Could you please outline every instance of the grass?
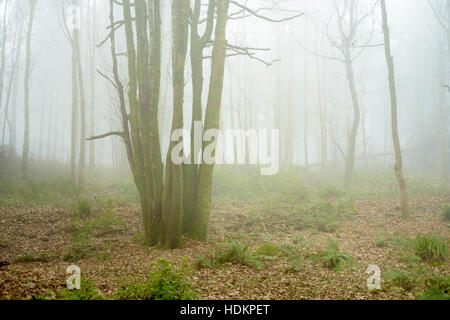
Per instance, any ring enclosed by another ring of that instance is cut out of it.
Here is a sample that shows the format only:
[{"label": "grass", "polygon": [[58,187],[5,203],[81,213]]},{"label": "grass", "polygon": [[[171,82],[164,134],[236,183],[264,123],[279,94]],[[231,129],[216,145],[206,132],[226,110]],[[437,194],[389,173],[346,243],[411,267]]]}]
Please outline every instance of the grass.
[{"label": "grass", "polygon": [[105,300],[105,298],[95,286],[91,282],[81,279],[81,290],[73,290],[65,289],[60,291],[56,293],[56,299],[59,300],[72,300],[70,301],[79,300]]},{"label": "grass", "polygon": [[[74,216],[72,223],[67,230],[72,234],[71,240],[72,244],[67,248],[68,252],[64,257],[63,260],[67,262],[75,262],[92,257],[97,255],[100,260],[104,260],[108,259],[108,254],[100,252],[98,247],[94,246],[92,243],[92,237],[101,237],[114,232],[119,232],[124,225],[123,221],[117,217],[114,210],[111,205],[109,205],[98,213],[94,215],[90,209],[88,214],[84,220],[79,214]],[[81,208],[91,208],[91,205],[87,206],[82,200]],[[80,211],[74,211],[78,213]]]},{"label": "grass", "polygon": [[76,205],[75,214],[80,217],[80,218],[85,220],[89,218],[91,214],[92,209],[92,205],[90,201],[86,199],[79,199],[78,201],[77,199]]},{"label": "grass", "polygon": [[263,261],[268,260],[272,260],[276,250],[274,245],[262,245],[253,255],[249,249],[249,245],[242,244],[242,241],[228,237],[226,240],[208,255],[204,257],[198,256],[196,259],[194,266],[196,269],[209,268],[216,268],[228,263],[254,267],[261,270],[263,267]]},{"label": "grass", "polygon": [[375,239],[375,243],[378,248],[383,248],[387,246],[388,245],[388,241],[386,239],[382,239],[378,238],[379,239]]},{"label": "grass", "polygon": [[442,277],[444,276],[434,276],[434,277],[427,279],[425,282],[426,287],[424,291],[419,293],[418,296],[420,300],[450,300],[450,276]]},{"label": "grass", "polygon": [[427,235],[419,235],[414,239],[413,244],[414,250],[416,255],[426,262],[444,262],[448,255],[448,243],[447,239],[443,238],[438,234],[429,234]]},{"label": "grass", "polygon": [[31,263],[38,262],[47,263],[56,258],[57,258],[57,256],[53,254],[45,252],[42,252],[36,255],[30,254],[18,257],[14,262],[17,263]]},{"label": "grass", "polygon": [[191,300],[197,296],[193,290],[193,286],[190,282],[187,277],[188,270],[186,266],[186,258],[177,270],[170,261],[161,258],[155,265],[155,270],[150,272],[148,281],[140,281],[130,286],[123,285],[122,287],[117,293],[116,297],[120,300]]},{"label": "grass", "polygon": [[280,248],[274,244],[272,243],[266,243],[262,245],[255,251],[255,255],[260,256],[275,256],[279,254],[280,250]]},{"label": "grass", "polygon": [[400,287],[407,291],[411,291],[416,285],[416,281],[415,277],[410,274],[406,274],[398,270],[387,271],[383,276],[384,280],[388,282],[391,285],[398,287]]},{"label": "grass", "polygon": [[450,205],[446,205],[442,208],[441,213],[443,221],[448,222],[450,222]]},{"label": "grass", "polygon": [[318,250],[317,255],[322,262],[323,266],[333,270],[338,271],[342,269],[346,264],[353,262],[353,258],[351,256],[341,252],[339,248],[339,244],[333,239],[329,239],[328,244],[325,250]]}]

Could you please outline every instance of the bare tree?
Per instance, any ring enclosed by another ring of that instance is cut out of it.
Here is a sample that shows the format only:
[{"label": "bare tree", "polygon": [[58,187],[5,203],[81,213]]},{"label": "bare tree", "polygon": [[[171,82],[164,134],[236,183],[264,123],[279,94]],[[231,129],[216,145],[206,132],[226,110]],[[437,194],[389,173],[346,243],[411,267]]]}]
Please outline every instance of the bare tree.
[{"label": "bare tree", "polygon": [[[430,7],[431,8],[438,23],[444,32],[446,37],[447,57],[446,63],[447,67],[447,77],[443,76],[441,67],[438,71],[440,78],[439,80],[441,83],[438,88],[440,89],[438,93],[443,99],[441,99],[437,106],[438,115],[438,125],[439,129],[438,140],[438,167],[443,177],[448,177],[448,155],[449,151],[448,147],[449,139],[449,133],[448,129],[449,125],[448,120],[448,111],[450,98],[447,95],[447,102],[444,101],[445,99],[443,91],[450,93],[450,83],[447,82],[450,80],[450,0],[446,0],[442,2],[427,0]],[[443,7],[439,5],[443,3]]]},{"label": "bare tree", "polygon": [[384,39],[385,43],[385,52],[388,69],[390,94],[391,100],[391,110],[392,132],[395,154],[396,163],[395,166],[395,172],[401,195],[401,205],[402,215],[404,218],[408,216],[409,212],[408,205],[408,200],[406,183],[403,174],[403,166],[402,155],[398,130],[397,107],[397,97],[395,81],[395,77],[394,62],[391,53],[390,34],[385,0],[380,0],[381,11],[382,15]]},{"label": "bare tree", "polygon": [[28,178],[28,168],[30,141],[30,115],[29,117],[30,109],[30,96],[31,74],[31,46],[33,27],[36,5],[38,0],[30,0],[28,4],[29,8],[27,29],[26,40],[26,60],[25,65],[24,88],[24,115],[25,119],[24,128],[24,139],[22,156],[21,173],[23,178]]}]

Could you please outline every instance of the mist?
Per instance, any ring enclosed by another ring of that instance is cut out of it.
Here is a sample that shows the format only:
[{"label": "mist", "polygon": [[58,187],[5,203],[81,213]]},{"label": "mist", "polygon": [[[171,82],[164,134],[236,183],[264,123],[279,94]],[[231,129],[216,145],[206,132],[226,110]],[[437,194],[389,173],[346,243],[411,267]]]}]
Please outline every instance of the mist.
[{"label": "mist", "polygon": [[[83,274],[97,293],[91,299],[156,300],[154,279],[173,279],[175,296],[159,291],[161,299],[253,299],[257,300],[350,299],[428,299],[433,290],[448,300],[448,288],[429,286],[431,278],[449,282],[448,247],[449,204],[450,2],[443,0],[318,0],[194,0],[188,1],[130,0],[1,0],[0,13],[0,299],[78,299],[84,289],[79,285],[66,288],[62,275],[42,276],[27,290],[11,277],[16,267],[23,279],[32,266],[64,272],[68,265],[90,269]],[[132,282],[146,287],[142,290],[127,283],[128,290],[120,289],[118,278],[138,273],[152,276]],[[92,270],[113,270],[117,264],[120,271],[108,284],[102,283]],[[383,275],[366,287],[366,268]],[[345,273],[344,279],[315,274],[318,267],[328,274]],[[229,270],[241,289],[232,288],[225,270]],[[407,285],[399,285],[399,272],[412,281]],[[192,280],[212,275],[212,282]],[[347,291],[340,290],[343,282],[352,283]],[[177,284],[178,277],[193,285]],[[430,242],[438,248],[427,253]],[[240,274],[249,272],[251,281]],[[192,272],[183,269],[187,262]]]}]

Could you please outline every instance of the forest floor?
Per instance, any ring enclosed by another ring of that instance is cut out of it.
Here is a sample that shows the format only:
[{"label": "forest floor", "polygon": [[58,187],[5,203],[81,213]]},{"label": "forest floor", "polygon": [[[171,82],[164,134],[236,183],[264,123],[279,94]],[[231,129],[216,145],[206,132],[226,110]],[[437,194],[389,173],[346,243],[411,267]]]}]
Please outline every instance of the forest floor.
[{"label": "forest floor", "polygon": [[[16,206],[0,207],[0,264],[0,299],[52,299],[66,288],[66,268],[73,263],[80,267],[82,278],[97,288],[104,298],[117,298],[117,292],[127,284],[148,280],[150,272],[155,266],[155,262],[162,258],[172,262],[175,266],[188,265],[187,279],[192,285],[197,299],[417,299],[430,283],[429,279],[450,279],[449,258],[439,263],[423,262],[411,244],[418,234],[437,234],[446,239],[450,237],[449,223],[442,220],[441,211],[444,205],[450,203],[450,193],[414,195],[410,197],[411,217],[401,220],[397,199],[390,197],[369,197],[345,203],[332,200],[334,195],[330,192],[323,197],[328,201],[317,201],[303,208],[301,199],[294,200],[297,205],[282,207],[265,203],[251,205],[244,201],[226,199],[214,204],[207,243],[195,242],[185,238],[184,248],[171,251],[164,251],[144,246],[140,211],[137,205],[120,205],[104,202],[94,204],[89,211],[90,217],[80,217],[80,211],[69,205]],[[368,291],[366,271],[369,265],[378,265],[383,278],[381,290]],[[323,210],[336,219],[328,219],[316,214]],[[312,212],[314,219],[304,213]]]}]

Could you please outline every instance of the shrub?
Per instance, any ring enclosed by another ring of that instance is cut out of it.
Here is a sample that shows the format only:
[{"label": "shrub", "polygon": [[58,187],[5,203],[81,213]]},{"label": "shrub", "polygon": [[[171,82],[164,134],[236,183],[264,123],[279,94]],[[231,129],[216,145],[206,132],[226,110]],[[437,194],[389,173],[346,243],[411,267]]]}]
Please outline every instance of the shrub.
[{"label": "shrub", "polygon": [[387,242],[385,239],[382,239],[378,238],[380,239],[375,239],[375,243],[377,247],[381,248],[386,247],[388,243]]},{"label": "shrub", "polygon": [[48,262],[57,257],[53,254],[51,254],[46,252],[42,252],[37,255],[30,254],[26,255],[20,257],[15,260],[16,263],[28,263],[39,262],[48,263]]},{"label": "shrub", "polygon": [[178,270],[174,268],[172,263],[164,259],[160,259],[156,264],[156,270],[151,272],[148,281],[138,283],[129,287],[123,286],[117,293],[118,299],[123,300],[189,300],[194,299],[196,295],[192,285],[186,277],[187,271],[185,259]]},{"label": "shrub", "polygon": [[100,217],[91,222],[91,227],[96,229],[97,230],[96,235],[98,236],[102,236],[115,231],[115,227],[118,226],[124,225],[123,221],[119,218],[117,218],[115,213],[113,209],[111,208],[102,211]]},{"label": "shrub", "polygon": [[324,186],[319,189],[319,195],[323,198],[327,199],[334,198],[338,198],[343,196],[344,194],[345,196],[345,192],[342,188],[338,187],[340,186],[334,185],[329,184]]},{"label": "shrub", "polygon": [[450,205],[445,205],[442,210],[441,212],[442,218],[445,221],[450,222]]},{"label": "shrub", "polygon": [[425,281],[426,287],[425,291],[418,295],[420,300],[450,300],[450,276],[444,277],[438,276],[430,278]]},{"label": "shrub", "polygon": [[218,267],[227,263],[237,264],[256,267],[258,269],[263,269],[262,260],[272,260],[274,256],[267,254],[261,254],[264,253],[268,253],[273,254],[273,248],[266,247],[262,246],[261,253],[250,254],[248,245],[244,245],[241,241],[227,237],[229,238],[224,242],[209,255],[205,257],[197,257],[194,265],[197,269]]},{"label": "shrub", "polygon": [[86,242],[81,242],[73,245],[68,248],[69,249],[69,253],[68,253],[63,257],[63,261],[68,262],[76,262],[80,260],[86,259],[94,255],[95,250]]},{"label": "shrub", "polygon": [[97,288],[90,282],[82,279],[81,282],[81,290],[73,290],[65,289],[61,291],[57,292],[56,297],[57,300],[103,300],[105,299],[101,294]]},{"label": "shrub", "polygon": [[391,271],[387,272],[384,275],[385,280],[397,287],[400,287],[407,291],[408,291],[412,290],[415,286],[416,282],[413,276],[409,275],[410,274],[405,274],[400,271],[396,270]]},{"label": "shrub", "polygon": [[75,214],[81,218],[83,219],[87,219],[89,218],[91,214],[92,206],[90,201],[86,199],[79,199],[78,201],[77,199],[76,205]]},{"label": "shrub", "polygon": [[429,262],[441,262],[446,260],[448,253],[448,243],[446,239],[442,237],[438,234],[434,234],[430,235],[418,235],[414,241],[413,244],[416,255],[424,261]]},{"label": "shrub", "polygon": [[255,255],[264,256],[276,256],[280,252],[280,248],[278,248],[275,244],[271,243],[267,243],[262,245],[256,250]]},{"label": "shrub", "polygon": [[338,244],[335,240],[329,239],[329,241],[326,249],[318,251],[317,255],[319,256],[322,261],[323,265],[328,268],[335,270],[340,270],[345,263],[349,263],[353,261],[353,258],[350,256],[341,252]]},{"label": "shrub", "polygon": [[221,248],[215,250],[214,254],[215,260],[218,264],[222,264],[230,262],[231,263],[240,264],[244,265],[249,264],[251,260],[251,256],[248,251],[249,245],[244,245],[241,241],[229,238],[226,242],[223,243]]}]

